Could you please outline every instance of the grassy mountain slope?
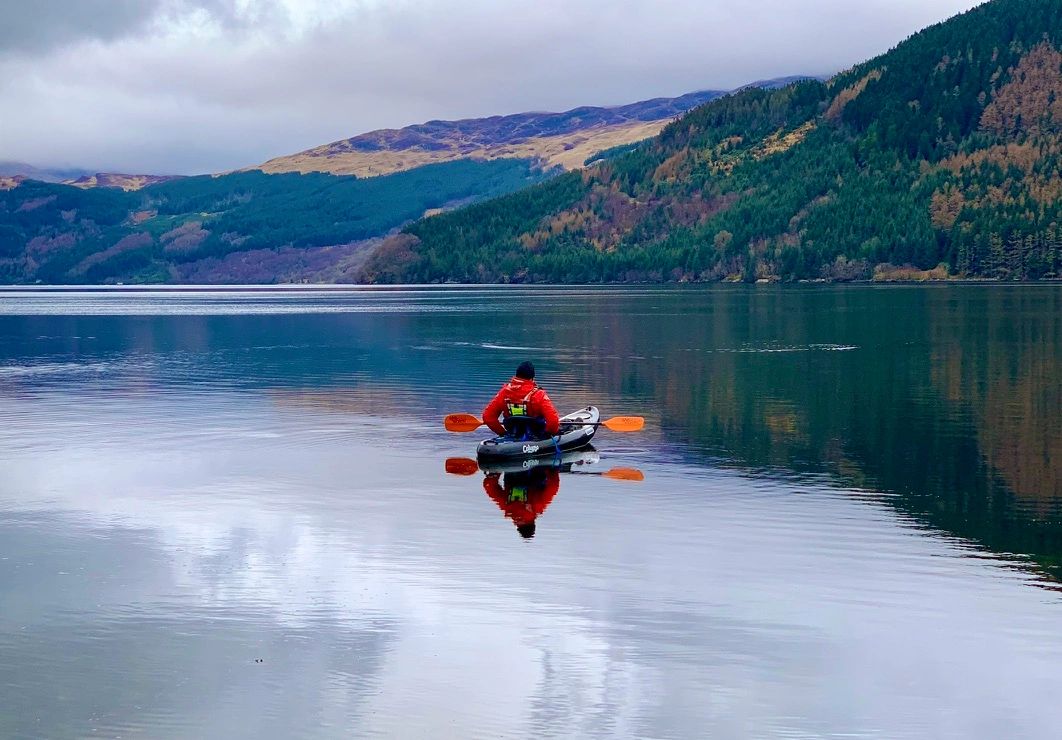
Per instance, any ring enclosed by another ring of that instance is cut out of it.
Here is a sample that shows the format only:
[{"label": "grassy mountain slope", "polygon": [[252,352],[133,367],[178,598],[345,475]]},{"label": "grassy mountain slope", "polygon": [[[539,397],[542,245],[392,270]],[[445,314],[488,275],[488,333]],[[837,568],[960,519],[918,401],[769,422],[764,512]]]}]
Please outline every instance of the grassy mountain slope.
[{"label": "grassy mountain slope", "polygon": [[[432,121],[399,129],[378,130],[266,162],[259,168],[267,172],[327,172],[333,174],[352,174],[363,177],[387,174],[429,164],[468,158],[487,160],[507,158],[531,159],[544,169],[577,169],[607,150],[615,150],[654,137],[672,120],[698,106],[725,95],[727,91],[708,91],[690,93],[674,98],[657,98],[621,106],[601,107],[586,106],[560,113],[536,112],[451,121]],[[786,77],[753,82],[748,86],[773,90],[804,77]]]},{"label": "grassy mountain slope", "polygon": [[851,279],[947,275],[1034,279],[1059,275],[1062,263],[1062,4],[1056,0],[996,0],[921,32],[887,53],[825,82],[803,81],[779,90],[749,89],[704,105],[664,128],[656,138],[589,168],[504,198],[412,224],[403,239],[379,249],[360,275],[368,281],[547,281]]},{"label": "grassy mountain slope", "polygon": [[268,175],[257,171],[226,175],[183,178],[152,185],[135,192],[106,188],[81,189],[67,185],[25,181],[0,188],[0,283],[190,282],[261,282],[341,279],[347,266],[357,255],[357,242],[378,237],[434,209],[514,191],[545,176],[525,160],[465,161],[429,166],[385,177],[363,179],[317,174]]},{"label": "grassy mountain slope", "polygon": [[145,187],[180,178],[176,176],[154,175],[136,175],[117,173],[96,173],[62,181],[66,184],[81,188],[116,188],[129,191],[139,190]]},{"label": "grassy mountain slope", "polygon": [[616,107],[581,107],[562,113],[527,113],[452,121],[433,121],[400,129],[378,130],[266,162],[260,168],[267,172],[325,172],[365,177],[391,173],[429,164],[468,158],[490,160],[502,158],[532,159],[544,168],[576,169],[600,151],[646,139],[655,135],[672,119],[706,102],[724,95],[726,91],[703,91],[672,98],[659,98]]}]

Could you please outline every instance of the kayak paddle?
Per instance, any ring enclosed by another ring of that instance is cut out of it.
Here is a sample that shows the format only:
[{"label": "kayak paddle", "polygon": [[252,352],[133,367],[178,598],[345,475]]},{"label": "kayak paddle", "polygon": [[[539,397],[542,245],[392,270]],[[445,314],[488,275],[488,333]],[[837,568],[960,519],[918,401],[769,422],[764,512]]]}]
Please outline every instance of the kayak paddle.
[{"label": "kayak paddle", "polygon": [[[615,432],[636,432],[643,429],[645,421],[643,417],[631,416],[618,416],[607,420],[593,423],[576,423],[572,426],[603,426]],[[444,418],[444,425],[447,431],[458,433],[467,433],[472,432],[485,424],[477,417],[470,414],[450,414]]]}]

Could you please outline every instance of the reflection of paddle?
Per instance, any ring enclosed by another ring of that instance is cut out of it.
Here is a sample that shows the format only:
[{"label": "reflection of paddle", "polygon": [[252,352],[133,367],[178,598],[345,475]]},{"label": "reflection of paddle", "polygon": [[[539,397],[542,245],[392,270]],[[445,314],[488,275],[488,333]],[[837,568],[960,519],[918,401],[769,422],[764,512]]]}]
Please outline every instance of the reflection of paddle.
[{"label": "reflection of paddle", "polygon": [[[571,474],[600,476],[614,480],[640,482],[645,480],[644,474],[639,470],[631,468],[614,468],[608,471],[601,472],[585,471],[570,471]],[[461,476],[473,476],[481,470],[476,460],[466,458],[450,458],[445,461],[445,471],[449,474]]]},{"label": "reflection of paddle", "polygon": [[[591,423],[572,422],[571,426],[603,426],[615,432],[636,432],[643,429],[645,421],[643,417],[631,416],[619,416],[603,421]],[[483,421],[471,414],[450,414],[444,418],[444,425],[447,431],[458,433],[467,433],[472,432],[484,425]]]},{"label": "reflection of paddle", "polygon": [[445,463],[445,471],[449,474],[463,476],[472,476],[479,472],[480,469],[478,463],[474,460],[466,458],[448,458]]},{"label": "reflection of paddle", "polygon": [[639,470],[631,468],[614,468],[608,471],[600,473],[588,472],[580,472],[575,474],[597,475],[614,480],[637,482],[641,482],[645,480],[644,474]]}]

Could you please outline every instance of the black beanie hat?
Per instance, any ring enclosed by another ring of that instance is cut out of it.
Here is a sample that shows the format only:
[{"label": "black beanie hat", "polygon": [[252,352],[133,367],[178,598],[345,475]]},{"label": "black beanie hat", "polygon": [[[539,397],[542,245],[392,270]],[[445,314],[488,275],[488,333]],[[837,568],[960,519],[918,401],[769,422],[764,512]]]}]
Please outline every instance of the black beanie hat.
[{"label": "black beanie hat", "polygon": [[525,361],[520,364],[516,371],[516,377],[530,380],[535,378],[535,369],[532,363],[528,361]]},{"label": "black beanie hat", "polygon": [[534,537],[536,530],[536,523],[533,521],[527,523],[518,525],[517,529],[520,535],[525,539],[530,539]]}]

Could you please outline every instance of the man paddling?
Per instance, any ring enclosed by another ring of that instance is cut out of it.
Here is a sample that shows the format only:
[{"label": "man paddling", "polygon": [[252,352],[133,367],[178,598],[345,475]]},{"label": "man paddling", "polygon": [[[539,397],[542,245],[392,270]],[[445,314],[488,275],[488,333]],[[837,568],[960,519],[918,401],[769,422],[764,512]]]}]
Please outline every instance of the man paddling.
[{"label": "man paddling", "polygon": [[558,413],[545,391],[535,383],[535,368],[531,362],[525,361],[517,369],[515,376],[505,384],[483,412],[483,420],[492,431],[500,437],[507,436],[519,440],[544,439],[558,434],[560,425]]}]

